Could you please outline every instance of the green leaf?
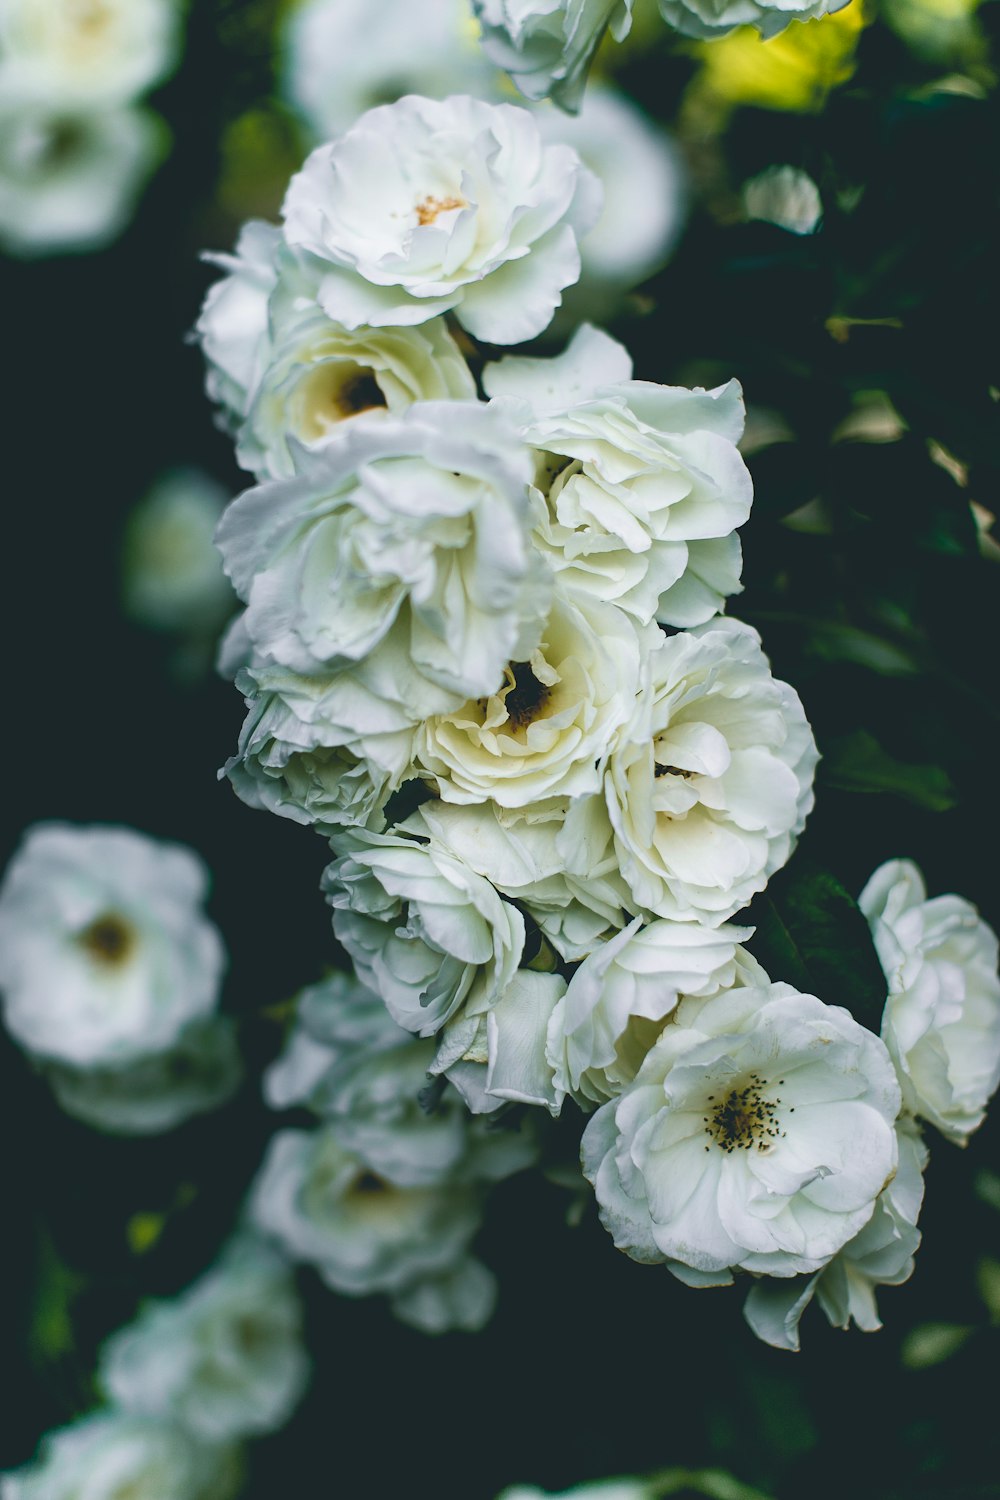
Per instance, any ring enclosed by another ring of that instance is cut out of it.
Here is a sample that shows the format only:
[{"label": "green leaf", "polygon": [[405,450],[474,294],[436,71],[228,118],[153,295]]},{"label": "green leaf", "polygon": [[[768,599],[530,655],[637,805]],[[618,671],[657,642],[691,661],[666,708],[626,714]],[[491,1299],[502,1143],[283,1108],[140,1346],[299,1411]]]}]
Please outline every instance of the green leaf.
[{"label": "green leaf", "polygon": [[829,742],[825,747],[820,769],[821,779],[829,786],[856,793],[888,793],[904,798],[927,811],[944,812],[957,804],[957,794],[946,771],[935,765],[908,763],[897,760],[866,730],[857,730]]},{"label": "green leaf", "polygon": [[847,1007],[859,1023],[878,1033],[888,989],[865,918],[849,892],[831,873],[800,859],[772,881],[768,889],[751,907],[748,920],[756,924],[756,933],[748,946],[775,981],[784,981],[829,1003]]}]

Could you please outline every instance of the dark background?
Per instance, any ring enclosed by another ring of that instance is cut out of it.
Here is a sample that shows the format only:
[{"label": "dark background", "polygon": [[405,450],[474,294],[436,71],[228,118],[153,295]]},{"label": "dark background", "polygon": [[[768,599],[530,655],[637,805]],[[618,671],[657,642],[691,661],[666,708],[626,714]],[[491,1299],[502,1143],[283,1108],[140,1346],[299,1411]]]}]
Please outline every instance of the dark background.
[{"label": "dark background", "polygon": [[[615,323],[644,378],[707,384],[738,375],[752,404],[782,414],[791,438],[750,457],[758,495],[744,538],[746,592],[732,610],[760,628],[776,671],[799,689],[825,757],[800,855],[857,891],[882,859],[905,854],[922,864],[932,893],[957,889],[998,926],[997,565],[980,557],[968,499],[1000,509],[998,232],[999,102],[927,87],[948,69],[916,59],[878,23],[863,34],[857,71],[818,114],[743,109],[711,139],[686,140],[695,165],[695,208],[678,253]],[[203,395],[200,356],[185,340],[212,274],[196,253],[233,242],[239,218],[219,190],[226,125],[265,100],[271,85],[270,6],[194,0],[183,67],[153,101],[171,123],[175,146],[125,236],[105,254],[27,263],[0,260],[7,376],[6,579],[0,595],[6,703],[3,859],[36,819],[119,822],[194,846],[215,873],[211,908],[232,953],[224,1005],[241,1019],[249,1082],[231,1106],[157,1140],[112,1141],[62,1116],[14,1046],[0,1038],[0,1089],[7,1231],[5,1394],[0,1468],[26,1461],[41,1434],[88,1409],[96,1348],[145,1295],[175,1292],[207,1266],[228,1233],[273,1123],[257,1099],[260,1069],[280,1045],[280,1027],[263,1013],[338,960],[317,884],[326,846],[296,825],[247,810],[215,776],[236,738],[242,703],[223,681],[177,682],[165,642],[126,620],[121,609],[121,534],[128,511],[164,468],[200,464],[236,493],[244,484]],[[367,1493],[486,1500],[517,1479],[551,1486],[672,1464],[720,1466],[782,1498],[999,1495],[995,1367],[1000,1348],[976,1282],[979,1261],[1000,1255],[1000,1215],[974,1188],[984,1169],[1000,1170],[996,1119],[962,1152],[933,1137],[916,1277],[882,1294],[883,1334],[835,1333],[813,1308],[797,1358],[758,1345],[740,1318],[741,1291],[698,1294],[617,1254],[589,1208],[578,1229],[564,1223],[568,1197],[533,1174],[495,1191],[480,1247],[501,1281],[500,1311],[484,1335],[425,1338],[392,1321],[381,1301],[339,1299],[302,1274],[316,1378],[302,1410],[282,1434],[253,1446],[250,1497],[337,1492],[363,1475]],[[779,160],[807,167],[824,194],[825,227],[812,238],[734,221],[730,195],[745,177]],[[623,80],[659,119],[675,120],[698,61],[666,43],[630,64]],[[896,760],[925,767],[911,796],[843,790],[854,731],[867,731]],[[831,442],[840,421],[871,391],[887,394],[908,430],[894,442]],[[928,1322],[970,1327],[968,1341],[946,1362],[914,1370],[900,1361],[907,1336]],[[126,1228],[137,1213],[164,1217],[156,1244],[137,1255]],[[824,530],[791,531],[784,518],[819,496]],[[932,440],[968,469],[963,487],[929,458]],[[247,212],[268,207],[277,186],[262,168]],[[581,1122],[566,1118],[551,1147],[571,1155]],[[292,128],[270,116],[279,159]],[[999,30],[996,4],[979,12],[984,35]]]}]

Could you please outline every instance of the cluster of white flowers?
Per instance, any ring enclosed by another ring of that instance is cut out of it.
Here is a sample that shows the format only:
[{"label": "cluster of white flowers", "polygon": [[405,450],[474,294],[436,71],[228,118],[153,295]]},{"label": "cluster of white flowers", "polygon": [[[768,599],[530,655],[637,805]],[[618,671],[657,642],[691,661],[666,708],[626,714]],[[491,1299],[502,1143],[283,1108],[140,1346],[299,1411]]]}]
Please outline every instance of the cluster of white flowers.
[{"label": "cluster of white flowers", "polygon": [[179,48],[181,17],[180,0],[0,0],[0,247],[22,256],[101,247],[117,235],[127,223],[135,198],[163,152],[166,128],[160,119],[137,103],[173,67]]},{"label": "cluster of white flowers", "polygon": [[220,933],[202,910],[208,887],[208,872],[193,851],[122,828],[49,823],[30,828],[7,869],[0,891],[0,993],[6,1027],[49,1080],[66,1111],[105,1131],[123,1134],[156,1134],[224,1101],[239,1082],[240,1066],[232,1022],[216,1013],[226,956]]},{"label": "cluster of white flowers", "polygon": [[217,1266],[179,1297],[145,1306],[134,1323],[118,1331],[104,1344],[97,1377],[108,1406],[44,1439],[35,1464],[0,1477],[0,1500],[120,1500],[127,1495],[169,1500],[229,1500],[242,1486],[241,1442],[283,1427],[305,1391],[310,1365],[302,1343],[302,1312],[292,1278],[284,1261],[256,1239],[242,1238],[230,1245]]},{"label": "cluster of white flowers", "polygon": [[[722,612],[741,587],[739,528],[749,518],[753,487],[739,452],[743,399],[735,381],[707,391],[636,380],[625,348],[585,323],[558,356],[485,359],[473,340],[511,346],[544,331],[580,266],[575,237],[596,214],[596,185],[570,148],[548,144],[530,111],[458,97],[436,103],[412,96],[369,110],[341,137],[315,151],[289,189],[282,228],[251,224],[207,299],[199,326],[213,395],[257,484],[227,507],[216,540],[244,610],[223,649],[249,711],[228,775],[243,800],[317,829],[333,848],[322,886],[362,987],[341,978],[304,996],[289,1051],[267,1078],[274,1106],[307,1105],[322,1123],[275,1136],[251,1197],[254,1224],[344,1293],[388,1292],[399,1315],[428,1329],[481,1324],[493,1295],[469,1250],[486,1182],[527,1163],[522,1140],[469,1119],[524,1104],[557,1116],[569,1102],[587,1115],[582,1165],[617,1246],[697,1287],[755,1278],[747,1315],[760,1336],[790,1348],[812,1292],[834,1322],[878,1326],[873,1290],[910,1274],[926,1153],[914,1117],[932,1119],[956,1139],[978,1124],[1000,1066],[1000,992],[985,929],[957,897],[924,907],[917,877],[879,874],[862,897],[892,990],[881,1039],[837,1003],[772,979],[743,946],[753,931],[732,921],[789,860],[812,806],[817,748],[797,693],[773,676],[756,631]],[[570,8],[575,47],[610,9]]]}]

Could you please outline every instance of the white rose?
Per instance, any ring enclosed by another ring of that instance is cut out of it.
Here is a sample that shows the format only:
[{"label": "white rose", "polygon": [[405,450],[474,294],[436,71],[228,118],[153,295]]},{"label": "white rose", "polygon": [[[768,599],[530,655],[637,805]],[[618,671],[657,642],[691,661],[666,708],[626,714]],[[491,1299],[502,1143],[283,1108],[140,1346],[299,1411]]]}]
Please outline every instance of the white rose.
[{"label": "white rose", "polygon": [[456,95],[440,103],[412,95],[368,112],[339,140],[316,149],[290,184],[284,207],[286,240],[322,263],[317,299],[327,315],[348,327],[420,324],[451,309],[467,331],[486,342],[509,344],[532,338],[547,328],[564,288],[580,277],[578,238],[597,219],[601,188],[568,146],[545,146],[529,111]]},{"label": "white rose", "polygon": [[844,1011],[780,984],[736,988],[707,999],[685,1000],[646,1057],[633,1083],[591,1117],[582,1141],[583,1170],[595,1187],[602,1219],[618,1246],[640,1262],[674,1262],[683,1279],[726,1279],[735,1267],[782,1278],[818,1270],[871,1219],[877,1198],[897,1170],[895,1123],[901,1101],[886,1047]]},{"label": "white rose", "polygon": [[130,103],[175,66],[181,34],[181,6],[174,0],[0,0],[0,64],[4,73],[29,86],[53,106],[91,110]]},{"label": "white rose", "polygon": [[168,1418],[208,1442],[225,1442],[275,1431],[285,1424],[304,1393],[310,1367],[302,1342],[302,1311],[289,1268],[272,1250],[251,1240],[232,1245],[221,1262],[179,1297],[145,1304],[135,1321],[112,1336],[102,1348],[98,1378],[109,1400],[123,1410],[139,1415]]},{"label": "white rose", "polygon": [[152,1135],[167,1132],[195,1115],[215,1109],[227,1101],[239,1085],[243,1067],[232,1018],[215,1016],[188,1026],[169,1050],[113,1067],[76,1067],[52,1063],[43,1070],[61,1108],[86,1124],[115,1135]]},{"label": "white rose", "polygon": [[143,1500],[229,1500],[239,1487],[240,1466],[232,1449],[203,1444],[180,1427],[156,1419],[109,1411],[94,1414],[44,1436],[37,1460],[26,1468],[0,1476],[0,1500],[120,1500],[123,1495],[143,1496]]},{"label": "white rose", "polygon": [[488,408],[470,403],[421,403],[380,422],[343,424],[318,452],[301,452],[297,477],[263,484],[232,502],[216,534],[227,572],[247,607],[243,625],[259,657],[301,674],[323,676],[348,665],[379,697],[400,693],[412,702],[417,719],[470,696],[495,690],[507,661],[525,659],[539,639],[552,585],[548,572],[530,544],[527,490],[529,459],[504,421]]},{"label": "white rose", "polygon": [[24,91],[0,72],[0,247],[11,254],[25,258],[98,249],[114,240],[128,224],[140,192],[164,153],[167,133],[161,120],[144,110],[120,108],[74,113],[61,106],[58,100],[44,100]]},{"label": "white rose", "polygon": [[334,912],[334,932],[354,961],[361,979],[382,998],[396,1021],[408,1030],[424,1036],[433,1035],[461,1009],[472,1017],[488,1010],[516,972],[524,944],[524,923],[520,912],[502,899],[491,885],[442,846],[357,830],[339,835],[332,845],[338,856],[323,875],[323,887]]},{"label": "white rose", "polygon": [[710,392],[630,380],[631,362],[625,350],[605,334],[584,324],[561,357],[549,360],[509,356],[484,371],[484,384],[538,455],[537,485],[543,498],[535,538],[556,570],[560,586],[592,598],[610,600],[645,623],[655,618],[674,627],[701,624],[718,614],[727,596],[740,591],[741,548],[734,530],[748,519],[752,501],[752,481],[736,446],[743,430],[745,412],[740,387],[735,380]]},{"label": "white rose", "polygon": [[[606,807],[621,868],[637,909],[665,917],[721,923],[745,904],[788,859],[813,803],[812,780],[818,756],[800,701],[792,688],[772,677],[756,631],[734,619],[723,618],[665,639],[653,662],[653,686],[632,731],[622,734],[608,759],[605,781]],[[569,809],[567,837],[576,818],[597,817],[594,805],[584,800]]]},{"label": "white rose", "polygon": [[550,96],[566,110],[578,109],[592,59],[608,27],[617,42],[623,40],[631,26],[632,0],[473,0],[473,9],[481,25],[483,45],[494,64],[510,73],[523,94],[534,100]]},{"label": "white rose", "polygon": [[806,173],[789,165],[774,165],[745,182],[742,193],[745,213],[749,219],[770,222],[792,233],[803,235],[815,232],[822,218],[823,208],[818,188],[812,178]]},{"label": "white rose", "polygon": [[335,1061],[358,1050],[364,1053],[396,1045],[401,1032],[377,996],[353,976],[337,972],[301,991],[296,999],[294,1022],[280,1057],[264,1072],[262,1087],[265,1100],[271,1109],[281,1110],[303,1104],[318,1111],[317,1088]]},{"label": "white rose", "polygon": [[433,776],[441,799],[459,803],[493,801],[504,807],[523,807],[553,796],[574,796],[595,791],[600,785],[601,767],[617,730],[632,718],[648,655],[660,641],[658,631],[642,637],[621,611],[593,600],[574,601],[557,594],[538,646],[527,659],[508,663],[496,692],[467,701],[458,711],[428,718],[418,732],[416,746],[417,768]]},{"label": "white rose", "polygon": [[752,25],[767,39],[783,31],[793,21],[811,20],[841,9],[848,0],[761,0],[659,0],[660,11],[665,22],[683,35],[703,39],[711,39],[723,36],[738,26]]},{"label": "white rose", "polygon": [[541,105],[536,116],[544,139],[570,145],[600,182],[605,196],[600,217],[581,242],[582,270],[581,295],[596,282],[631,287],[646,279],[667,258],[683,226],[687,204],[686,176],[683,160],[671,137],[656,126],[627,96],[610,87],[593,84],[587,91],[577,115],[569,116],[554,105]]},{"label": "white rose", "polygon": [[374,7],[366,0],[306,0],[289,11],[281,39],[282,77],[286,96],[305,118],[316,139],[328,140],[347,131],[364,111],[412,92],[439,99],[463,89],[483,98],[498,79],[476,43],[466,0],[385,0]]},{"label": "white rose", "polygon": [[799,1321],[814,1295],[832,1325],[846,1330],[852,1322],[866,1333],[881,1328],[875,1295],[878,1287],[900,1285],[911,1276],[921,1237],[916,1227],[923,1198],[923,1174],[929,1154],[913,1121],[905,1116],[896,1124],[899,1158],[897,1174],[877,1200],[875,1211],[867,1225],[818,1273],[805,1282],[783,1282],[768,1278],[754,1284],[745,1303],[745,1318],[759,1338],[775,1347],[793,1350],[799,1349]]},{"label": "white rose", "polygon": [[982,1122],[987,1104],[1000,1083],[1000,984],[997,936],[969,902],[954,894],[928,899],[923,878],[915,863],[892,859],[875,870],[858,901],[869,923],[889,989],[881,1033],[897,1067],[906,1108],[937,1126],[949,1139],[961,1145]]},{"label": "white rose", "polygon": [[116,1066],[172,1048],[188,1023],[214,1012],[227,956],[219,932],[201,910],[208,888],[208,872],[193,851],[123,828],[74,826],[50,822],[30,829],[9,865],[0,892],[0,977],[6,1025],[15,1039],[33,1055],[81,1067]]},{"label": "white rose", "polygon": [[218,628],[236,604],[212,538],[228,497],[225,491],[207,474],[196,469],[165,472],[129,516],[124,549],[124,593],[127,612],[150,628],[194,634]]},{"label": "white rose", "polygon": [[415,733],[408,715],[362,686],[350,672],[323,678],[307,677],[262,664],[238,672],[235,684],[245,693],[248,713],[241,730],[237,754],[224,767],[237,794],[247,805],[322,828],[356,824],[382,828],[384,804],[412,769]]},{"label": "white rose", "polygon": [[234,254],[208,252],[203,258],[228,273],[208,289],[195,330],[207,364],[206,387],[210,399],[220,406],[222,423],[235,432],[246,417],[251,395],[264,369],[270,347],[269,338],[268,305],[278,277],[278,255],[283,241],[279,228],[256,220],[244,224]]},{"label": "white rose", "polygon": [[546,1032],[545,1048],[558,1094],[569,1094],[586,1110],[615,1097],[633,1080],[645,1056],[683,996],[705,996],[733,986],[737,976],[738,944],[751,935],[753,929],[724,926],[716,928],[658,920],[643,927],[637,919],[585,959],[573,975],[565,996],[556,1007]]}]

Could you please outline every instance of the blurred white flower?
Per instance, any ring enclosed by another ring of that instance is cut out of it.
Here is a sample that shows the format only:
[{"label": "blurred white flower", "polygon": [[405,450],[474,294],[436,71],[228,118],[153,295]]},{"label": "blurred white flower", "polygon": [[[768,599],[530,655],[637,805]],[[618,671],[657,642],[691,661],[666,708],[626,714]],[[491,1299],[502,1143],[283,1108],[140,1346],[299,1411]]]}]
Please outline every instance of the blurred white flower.
[{"label": "blurred white flower", "polygon": [[347,131],[365,111],[412,93],[440,99],[461,89],[480,97],[493,92],[496,75],[477,44],[466,0],[381,0],[374,8],[368,0],[305,0],[290,10],[281,37],[281,69],[285,95],[305,118],[315,138],[326,141]]},{"label": "blurred white flower", "polygon": [[99,1130],[118,1135],[151,1135],[169,1131],[193,1116],[218,1108],[230,1098],[241,1081],[242,1067],[235,1027],[231,1018],[215,1016],[188,1025],[170,1049],[114,1067],[74,1067],[59,1063],[47,1064],[43,1070],[60,1106],[70,1115]]},{"label": "blurred white flower", "polygon": [[818,1270],[872,1218],[877,1198],[897,1171],[895,1124],[901,1097],[885,1046],[840,1007],[831,1007],[784,984],[738,987],[706,999],[685,999],[648,1053],[633,1083],[590,1118],[581,1145],[584,1171],[595,1188],[602,1219],[618,1247],[642,1262],[669,1262],[677,1275],[696,1284],[723,1284],[734,1267],[781,1278]]},{"label": "blurred white flower", "polygon": [[543,1490],[535,1486],[515,1485],[504,1490],[497,1500],[654,1500],[661,1492],[657,1485],[642,1479],[621,1478],[586,1483],[558,1493]]},{"label": "blurred white flower", "polygon": [[[619,862],[637,910],[670,918],[722,922],[744,905],[788,859],[813,803],[812,780],[818,757],[809,724],[795,690],[772,677],[756,631],[734,619],[722,618],[665,639],[653,662],[653,685],[630,730],[621,734],[607,761],[605,803]],[[574,857],[571,837],[575,821],[599,817],[594,799],[583,799],[569,807],[565,843],[582,874],[594,836],[587,830]]]},{"label": "blurred white flower", "polygon": [[414,405],[395,418],[341,425],[320,451],[300,453],[298,475],[252,489],[230,504],[216,535],[227,571],[247,608],[243,624],[258,657],[304,675],[329,677],[340,668],[350,668],[377,698],[410,702],[414,721],[499,685],[506,661],[525,659],[538,643],[551,591],[551,576],[529,542],[528,455],[499,414],[476,403],[437,402]]},{"label": "blurred white flower", "polygon": [[768,168],[744,184],[743,191],[744,210],[749,219],[770,222],[790,232],[801,235],[813,233],[819,226],[823,212],[822,202],[816,184],[807,173],[788,165],[777,165]]},{"label": "blurred white flower", "polygon": [[395,1045],[401,1033],[378,997],[353,976],[337,972],[302,990],[296,998],[294,1021],[281,1054],[264,1073],[262,1085],[265,1100],[272,1109],[281,1110],[304,1104],[321,1114],[318,1091],[326,1074],[339,1059],[357,1052],[365,1054]]},{"label": "blurred white flower", "polygon": [[52,105],[72,109],[96,109],[130,103],[174,68],[180,46],[182,11],[178,0],[0,0],[0,77],[11,77]]},{"label": "blurred white flower", "polygon": [[683,35],[701,39],[710,39],[723,36],[738,26],[748,25],[756,28],[764,39],[777,35],[793,21],[803,21],[818,18],[842,8],[848,0],[794,0],[659,0],[660,11],[665,22]]},{"label": "blurred white flower", "polygon": [[33,1055],[79,1067],[116,1066],[171,1049],[189,1023],[209,1016],[216,1007],[226,956],[219,932],[203,913],[209,875],[199,857],[187,848],[154,839],[127,828],[46,823],[31,827],[7,868],[0,894],[0,977],[6,1025],[17,1042]]},{"label": "blurred white flower", "polygon": [[582,260],[581,293],[591,280],[631,287],[644,280],[666,260],[681,231],[687,208],[686,174],[679,148],[626,95],[608,86],[595,84],[588,88],[577,116],[568,115],[554,105],[540,105],[536,115],[544,140],[569,144],[603,187],[603,207],[595,225],[583,236],[580,245]]},{"label": "blurred white flower", "polygon": [[923,877],[915,863],[901,859],[887,861],[874,872],[858,900],[869,923],[889,988],[881,1032],[898,1070],[905,1107],[938,1127],[949,1139],[961,1145],[982,1122],[987,1104],[1000,1083],[1000,984],[997,936],[971,903],[954,894],[928,899]]},{"label": "blurred white flower", "polygon": [[164,153],[168,132],[160,119],[141,109],[119,108],[74,112],[57,97],[43,101],[15,86],[0,72],[0,248],[22,258],[98,249],[114,240],[129,222],[138,195]]},{"label": "blurred white flower", "polygon": [[745,1305],[745,1317],[758,1338],[778,1348],[799,1349],[799,1321],[814,1295],[832,1325],[846,1330],[852,1322],[866,1333],[881,1328],[875,1294],[878,1287],[903,1284],[914,1271],[914,1256],[922,1237],[916,1227],[923,1198],[923,1173],[929,1154],[913,1121],[905,1116],[896,1125],[899,1159],[897,1174],[878,1198],[873,1216],[861,1231],[819,1272],[803,1284],[801,1280],[779,1281],[768,1277],[753,1284]]},{"label": "blurred white flower", "polygon": [[89,1416],[44,1436],[35,1463],[0,1477],[0,1500],[119,1500],[130,1495],[147,1500],[227,1500],[237,1492],[241,1475],[236,1455],[230,1448],[204,1444],[180,1427],[152,1418],[107,1411]]},{"label": "blurred white flower", "polygon": [[545,146],[530,112],[510,105],[490,105],[463,95],[438,102],[410,95],[395,104],[370,110],[339,140],[317,148],[290,184],[284,205],[285,237],[291,246],[314,257],[319,282],[316,299],[328,316],[348,327],[419,324],[450,310],[471,334],[490,343],[511,344],[534,337],[548,326],[564,288],[577,281],[581,269],[577,238],[593,225],[600,211],[600,186],[568,146]]},{"label": "blurred white flower", "polygon": [[586,597],[611,601],[645,623],[655,618],[674,627],[701,624],[719,612],[727,596],[740,591],[741,547],[734,530],[749,517],[753,493],[751,478],[736,446],[744,428],[744,405],[737,381],[707,392],[631,380],[631,361],[624,348],[598,329],[583,324],[561,356],[550,360],[510,356],[486,368],[483,385],[538,455],[536,482],[541,498],[536,540],[556,571],[560,587]]},{"label": "blurred white flower", "polygon": [[500,996],[517,969],[525,941],[522,915],[485,880],[445,848],[434,843],[356,830],[341,834],[331,843],[337,857],[324,873],[323,888],[334,911],[333,930],[354,961],[361,979],[382,998],[395,1020],[408,1030],[423,1036],[433,1035],[461,1010],[469,1017],[483,1014]]},{"label": "blurred white flower", "polygon": [[473,0],[473,9],[481,25],[483,46],[493,62],[510,73],[524,95],[535,100],[550,96],[565,109],[574,110],[579,107],[591,61],[607,29],[620,42],[630,30],[633,0]]},{"label": "blurred white flower", "polygon": [[275,1431],[285,1424],[304,1392],[310,1367],[302,1341],[302,1311],[289,1267],[272,1249],[248,1239],[231,1245],[221,1262],[179,1297],[145,1304],[135,1321],[112,1336],[102,1350],[97,1378],[110,1401],[125,1412],[171,1420],[207,1442],[226,1442]]},{"label": "blurred white flower", "polygon": [[228,498],[226,491],[208,475],[198,470],[177,470],[162,476],[130,515],[125,536],[123,561],[125,606],[130,616],[155,629],[192,635],[217,630],[236,603],[212,537]]}]

